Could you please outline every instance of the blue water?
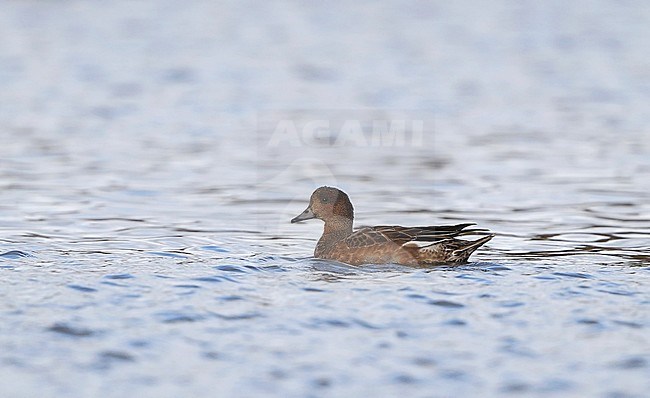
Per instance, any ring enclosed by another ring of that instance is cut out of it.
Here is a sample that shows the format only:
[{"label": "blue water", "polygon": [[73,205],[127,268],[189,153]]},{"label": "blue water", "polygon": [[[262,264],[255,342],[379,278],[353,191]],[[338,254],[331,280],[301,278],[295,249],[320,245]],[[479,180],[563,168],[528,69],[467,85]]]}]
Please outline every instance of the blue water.
[{"label": "blue water", "polygon": [[[647,108],[650,98],[650,8],[643,2],[524,2],[382,3],[135,2],[22,1],[0,3],[0,397],[186,397],[212,396],[345,397],[361,396],[458,397],[645,397],[650,389],[650,119]],[[347,266],[310,257],[323,227],[319,221],[290,225],[288,221],[304,209],[313,188],[327,184],[346,190],[355,206],[356,225],[422,225],[473,222],[498,234],[466,266],[416,269],[395,265]],[[376,122],[403,121],[396,135],[374,136]]]}]

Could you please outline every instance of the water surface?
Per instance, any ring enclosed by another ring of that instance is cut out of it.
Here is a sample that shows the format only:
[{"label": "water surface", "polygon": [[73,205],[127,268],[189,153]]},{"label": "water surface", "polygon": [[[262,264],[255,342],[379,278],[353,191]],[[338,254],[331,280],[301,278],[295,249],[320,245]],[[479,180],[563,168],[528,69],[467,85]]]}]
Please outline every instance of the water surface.
[{"label": "water surface", "polygon": [[[88,2],[4,2],[0,7],[0,300],[0,393],[1,397],[242,396],[541,396],[643,397],[650,389],[650,183],[648,7],[642,2],[580,4],[499,2],[483,7],[471,2],[405,5],[396,2],[323,5],[187,2],[92,3]],[[348,191],[356,208],[357,225],[391,224],[416,225],[474,222],[498,235],[472,257],[473,263],[453,268],[415,269],[393,265],[354,267],[310,258],[323,225],[316,221],[292,225],[288,221],[304,209],[312,189],[328,183]],[[273,143],[279,121],[341,120],[423,120],[423,140],[387,145],[361,143],[335,146],[340,130],[333,128],[317,143],[300,136],[297,145]]]}]

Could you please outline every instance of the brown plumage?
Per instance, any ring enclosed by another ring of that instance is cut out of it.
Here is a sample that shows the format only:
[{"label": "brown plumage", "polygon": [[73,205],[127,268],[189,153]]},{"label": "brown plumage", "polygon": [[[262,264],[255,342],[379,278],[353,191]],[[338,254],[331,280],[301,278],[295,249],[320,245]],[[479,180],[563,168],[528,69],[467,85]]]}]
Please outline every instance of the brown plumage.
[{"label": "brown plumage", "polygon": [[[325,221],[323,234],[317,244],[314,255],[318,258],[335,260],[353,265],[394,263],[413,266],[422,265],[449,264],[465,263],[473,252],[492,238],[494,234],[489,234],[475,241],[456,239],[457,236],[476,234],[483,231],[475,229],[465,229],[473,223],[441,226],[407,227],[397,226],[379,226],[363,228],[353,232],[354,209],[346,193],[336,188],[330,187],[320,187],[312,193],[309,206],[304,212],[290,221],[293,223],[315,218]],[[423,246],[414,242],[426,242]]]}]

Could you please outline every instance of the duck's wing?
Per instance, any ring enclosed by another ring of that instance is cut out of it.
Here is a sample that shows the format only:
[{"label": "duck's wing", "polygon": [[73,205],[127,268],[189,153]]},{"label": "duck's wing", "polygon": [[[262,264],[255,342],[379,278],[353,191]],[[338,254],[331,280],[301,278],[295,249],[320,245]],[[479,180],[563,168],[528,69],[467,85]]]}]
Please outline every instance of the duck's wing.
[{"label": "duck's wing", "polygon": [[441,226],[408,227],[396,226],[382,226],[368,227],[357,230],[345,239],[344,241],[349,248],[357,248],[389,243],[400,245],[414,241],[420,241],[433,242],[454,237],[463,234],[478,231],[476,230],[463,230],[467,227],[475,224],[471,223]]},{"label": "duck's wing", "polygon": [[454,237],[458,235],[475,231],[476,230],[464,230],[469,226],[475,224],[471,223],[464,224],[437,226],[425,226],[413,227],[391,226],[378,226],[371,228],[382,234],[395,243],[402,244],[413,241],[421,241],[432,242]]}]

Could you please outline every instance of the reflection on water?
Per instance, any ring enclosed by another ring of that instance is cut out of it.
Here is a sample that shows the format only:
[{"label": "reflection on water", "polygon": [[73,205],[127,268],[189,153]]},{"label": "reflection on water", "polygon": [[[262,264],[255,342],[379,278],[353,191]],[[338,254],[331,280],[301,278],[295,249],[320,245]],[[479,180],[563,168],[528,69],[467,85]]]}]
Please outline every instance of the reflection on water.
[{"label": "reflection on water", "polygon": [[[565,4],[427,5],[290,5],[147,2],[103,5],[66,2],[11,2],[0,5],[0,139],[0,315],[0,396],[210,396],[395,396],[645,396],[650,388],[650,310],[650,142],[648,138],[647,7],[640,3],[604,3],[589,9]],[[310,258],[322,228],[317,222],[293,226],[288,221],[304,207],[313,188],[326,184],[338,186],[351,195],[359,225],[419,225],[473,222],[498,234],[464,266],[421,269],[392,265],[356,267]],[[422,141],[373,141],[370,135],[340,146],[346,119],[367,127],[374,121],[406,120],[411,139],[422,128]],[[278,144],[278,124],[294,121],[298,141]],[[305,135],[304,124],[318,119],[330,122],[315,141]]]}]

